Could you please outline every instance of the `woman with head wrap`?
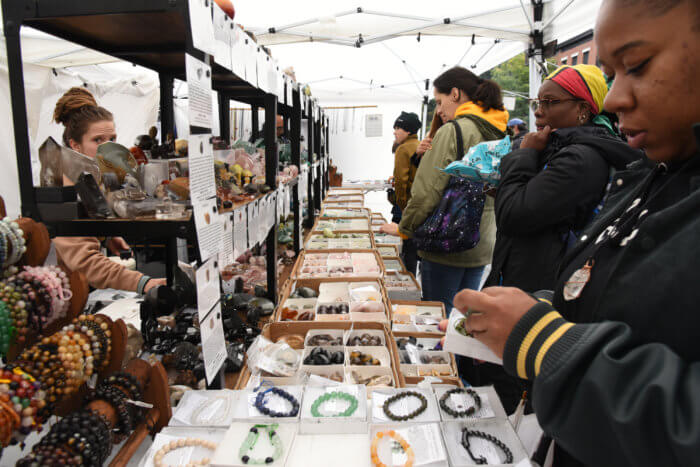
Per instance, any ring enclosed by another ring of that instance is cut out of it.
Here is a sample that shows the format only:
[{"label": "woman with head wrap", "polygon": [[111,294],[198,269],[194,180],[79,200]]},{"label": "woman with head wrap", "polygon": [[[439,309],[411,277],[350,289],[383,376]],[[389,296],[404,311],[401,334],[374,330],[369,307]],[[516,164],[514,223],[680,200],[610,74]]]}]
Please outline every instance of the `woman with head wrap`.
[{"label": "woman with head wrap", "polygon": [[[605,77],[599,68],[591,65],[562,66],[546,78],[532,103],[538,131],[526,134],[519,148],[503,158],[501,166],[501,181],[495,199],[497,234],[491,270],[485,286],[512,286],[531,292],[553,288],[557,271],[568,248],[582,229],[593,219],[604,197],[612,172],[621,169],[642,156],[614,134],[610,120],[601,114],[607,87]],[[488,364],[463,365],[463,376],[473,385],[495,384],[507,409],[514,410],[525,388],[524,382],[507,375],[500,366]]]}]

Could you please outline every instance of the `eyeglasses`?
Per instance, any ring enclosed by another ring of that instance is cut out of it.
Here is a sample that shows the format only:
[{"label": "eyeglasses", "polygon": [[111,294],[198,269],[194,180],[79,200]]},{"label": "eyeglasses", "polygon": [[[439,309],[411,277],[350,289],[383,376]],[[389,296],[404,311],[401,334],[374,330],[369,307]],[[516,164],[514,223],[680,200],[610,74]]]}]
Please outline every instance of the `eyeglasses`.
[{"label": "eyeglasses", "polygon": [[544,111],[548,109],[552,106],[571,101],[577,102],[581,100],[573,98],[571,99],[529,99],[529,104],[533,112],[537,110],[541,107]]}]

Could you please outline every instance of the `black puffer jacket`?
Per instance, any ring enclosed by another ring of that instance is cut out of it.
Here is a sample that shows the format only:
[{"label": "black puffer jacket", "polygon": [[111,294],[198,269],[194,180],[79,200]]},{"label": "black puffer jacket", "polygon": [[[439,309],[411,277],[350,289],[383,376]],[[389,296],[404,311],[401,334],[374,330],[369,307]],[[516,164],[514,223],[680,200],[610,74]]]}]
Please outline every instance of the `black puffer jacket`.
[{"label": "black puffer jacket", "polygon": [[548,147],[541,153],[533,149],[517,149],[504,158],[501,165],[501,180],[496,198],[495,208],[497,227],[497,236],[491,272],[485,286],[501,285],[517,287],[529,292],[553,288],[557,270],[566,251],[570,231],[580,231],[591,221],[595,209],[602,200],[610,178],[611,169],[622,169],[635,160],[642,158],[642,153],[633,149],[621,140],[612,136],[601,127],[588,125],[558,130],[552,133]]}]

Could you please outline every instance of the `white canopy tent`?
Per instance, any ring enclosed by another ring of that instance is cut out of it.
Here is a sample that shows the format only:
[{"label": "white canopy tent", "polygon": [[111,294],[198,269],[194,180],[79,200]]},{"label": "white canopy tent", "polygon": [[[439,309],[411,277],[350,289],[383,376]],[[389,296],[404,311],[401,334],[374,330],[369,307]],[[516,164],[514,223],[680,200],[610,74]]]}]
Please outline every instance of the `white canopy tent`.
[{"label": "white canopy tent", "polygon": [[[301,0],[296,2],[236,0],[236,20],[255,33],[259,42],[268,46],[284,67],[293,66],[299,81],[309,84],[322,106],[375,105],[377,110],[367,109],[363,113],[385,112],[383,137],[361,146],[349,144],[355,137],[350,133],[331,141],[331,153],[340,161],[362,154],[375,172],[371,159],[379,149],[387,151],[391,144],[391,123],[400,110],[420,112],[420,106],[430,91],[430,81],[446,68],[459,64],[479,74],[532,47],[532,30],[542,30],[544,44],[556,39],[563,41],[591,28],[601,0],[544,0],[541,22],[534,22],[532,2],[528,0],[492,0],[488,2],[441,0],[385,0],[373,2],[360,14],[355,0]],[[22,44],[32,153],[35,158],[38,146],[49,136],[60,139],[62,128],[50,122],[56,99],[71,86],[87,84],[99,102],[114,113],[120,142],[130,146],[135,136],[156,123],[158,108],[158,82],[156,73],[28,28],[22,28]],[[0,36],[0,103],[5,124],[1,125],[4,160],[0,181],[10,216],[20,213],[4,36]],[[531,95],[536,93],[541,73],[533,65]],[[383,176],[393,163],[389,157],[374,176]],[[363,112],[354,112],[359,125],[348,125],[358,132],[362,129]],[[184,127],[183,112],[178,112],[178,126]]]},{"label": "white canopy tent", "polygon": [[[347,179],[388,177],[392,173],[393,159],[390,154],[393,121],[403,109],[421,114],[423,101],[432,95],[431,81],[447,68],[460,65],[480,74],[525,51],[541,52],[530,59],[530,97],[536,97],[543,71],[536,63],[543,63],[541,51],[536,48],[556,40],[561,42],[592,28],[601,0],[492,0],[488,2],[443,0],[384,0],[362,5],[356,0],[276,2],[274,8],[255,0],[240,0],[236,2],[237,17],[261,44],[267,45],[283,67],[293,66],[298,80],[309,85],[322,106],[340,108],[327,111],[331,120],[331,155]],[[382,137],[365,137],[363,119],[370,114],[384,116]],[[535,3],[542,3],[541,16],[536,22]]]}]

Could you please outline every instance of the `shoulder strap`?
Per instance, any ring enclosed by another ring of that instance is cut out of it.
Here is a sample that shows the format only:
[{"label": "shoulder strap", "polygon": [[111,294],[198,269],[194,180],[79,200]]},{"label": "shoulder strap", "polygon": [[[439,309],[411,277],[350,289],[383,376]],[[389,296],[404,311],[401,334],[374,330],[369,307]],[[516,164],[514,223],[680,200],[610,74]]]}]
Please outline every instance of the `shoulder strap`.
[{"label": "shoulder strap", "polygon": [[456,120],[449,121],[454,125],[456,133],[457,145],[457,159],[455,160],[460,160],[464,154],[464,145],[462,132],[461,128],[459,124]]}]

